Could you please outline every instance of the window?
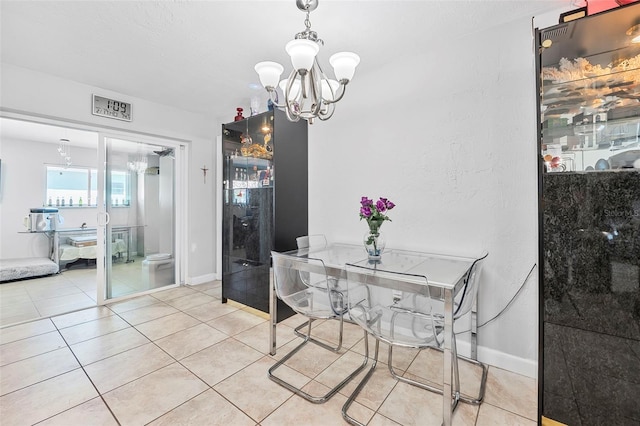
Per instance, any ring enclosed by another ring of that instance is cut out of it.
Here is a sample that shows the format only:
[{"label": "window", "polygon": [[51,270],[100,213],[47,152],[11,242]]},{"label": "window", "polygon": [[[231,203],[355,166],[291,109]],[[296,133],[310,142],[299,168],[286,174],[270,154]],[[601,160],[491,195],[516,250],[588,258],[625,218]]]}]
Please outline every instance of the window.
[{"label": "window", "polygon": [[112,206],[128,206],[130,203],[130,172],[127,171],[111,170],[111,194]]},{"label": "window", "polygon": [[[46,165],[46,188],[45,203],[50,206],[68,206],[77,207],[96,206],[97,196],[97,172],[95,168],[71,166],[67,167]],[[111,170],[111,196],[112,206],[129,206],[131,197],[130,182],[130,173],[122,170]]]}]

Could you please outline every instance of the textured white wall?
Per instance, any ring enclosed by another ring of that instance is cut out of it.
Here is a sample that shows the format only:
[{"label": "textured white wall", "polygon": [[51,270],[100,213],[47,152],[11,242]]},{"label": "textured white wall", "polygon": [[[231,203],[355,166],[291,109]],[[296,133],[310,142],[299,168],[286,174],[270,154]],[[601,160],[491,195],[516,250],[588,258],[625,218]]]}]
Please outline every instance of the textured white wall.
[{"label": "textured white wall", "polygon": [[[531,24],[528,18],[443,44],[434,39],[432,49],[387,66],[374,74],[359,77],[358,72],[330,122],[313,124],[310,130],[310,233],[326,233],[331,240],[360,242],[367,226],[358,219],[360,196],[387,197],[398,205],[389,215],[393,221],[382,226],[389,247],[467,253],[478,252],[485,248],[490,252],[482,277],[480,322],[485,321],[502,308],[515,293],[537,260],[537,207],[535,62]],[[498,320],[483,328],[479,337],[480,356],[495,364],[533,376],[536,372],[537,346],[537,271],[533,272],[523,292],[511,309]]]},{"label": "textured white wall", "polygon": [[[202,282],[215,277],[216,269],[215,237],[214,233],[216,220],[214,205],[216,195],[214,181],[210,178],[204,183],[200,167],[206,164],[209,169],[214,168],[214,137],[219,131],[214,122],[203,115],[188,112],[99,88],[90,86],[2,63],[0,71],[0,84],[2,91],[0,106],[6,110],[11,110],[91,124],[97,124],[125,131],[129,130],[190,141],[192,165],[187,172],[189,183],[188,197],[189,209],[188,248],[189,254],[188,275],[198,281]],[[134,118],[130,123],[93,116],[90,109],[92,92],[132,103]],[[210,176],[215,175],[211,169]],[[0,208],[4,209],[4,203]]]}]

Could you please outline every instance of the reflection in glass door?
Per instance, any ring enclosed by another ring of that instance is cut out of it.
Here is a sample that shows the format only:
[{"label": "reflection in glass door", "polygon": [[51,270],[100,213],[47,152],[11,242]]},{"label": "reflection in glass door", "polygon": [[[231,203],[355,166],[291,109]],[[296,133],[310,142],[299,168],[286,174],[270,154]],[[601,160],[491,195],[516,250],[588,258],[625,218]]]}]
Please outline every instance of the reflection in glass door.
[{"label": "reflection in glass door", "polygon": [[106,151],[104,182],[104,246],[105,258],[103,275],[106,281],[105,299],[114,299],[174,284],[177,282],[177,267],[175,247],[176,187],[176,148],[106,137],[105,144]]}]

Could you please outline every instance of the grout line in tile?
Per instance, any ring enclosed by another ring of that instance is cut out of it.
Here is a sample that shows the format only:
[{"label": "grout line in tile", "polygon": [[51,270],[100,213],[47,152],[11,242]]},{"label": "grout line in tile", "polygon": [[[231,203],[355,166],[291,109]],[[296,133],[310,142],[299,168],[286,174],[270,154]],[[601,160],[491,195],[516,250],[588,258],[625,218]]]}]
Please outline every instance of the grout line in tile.
[{"label": "grout line in tile", "polygon": [[[55,324],[53,324],[53,322],[50,317],[46,317],[48,318],[37,318],[29,320],[26,320],[22,322],[5,326],[0,327],[0,331],[3,329],[21,325],[37,321],[44,320],[49,320],[55,328]],[[20,339],[14,340],[18,341],[44,334],[51,332],[55,330],[48,330],[50,331],[46,331],[28,336]],[[1,345],[0,346],[4,345],[4,344],[13,343],[14,341],[11,342],[7,342]]]},{"label": "grout line in tile", "polygon": [[150,424],[164,416],[172,412],[182,406],[201,395],[204,393],[209,391],[210,390],[214,390],[209,386],[207,384],[208,388],[189,399],[183,402],[177,406],[165,413],[164,413],[157,417],[147,422],[146,424]]},{"label": "grout line in tile", "polygon": [[[212,386],[209,387],[215,391],[223,398],[243,413],[252,420],[256,422],[256,425],[258,425],[281,407],[288,401],[293,398],[298,396],[292,392],[290,396],[286,398],[282,403],[275,408],[263,419],[259,421],[252,416],[248,413],[243,410],[238,406],[219,392]],[[266,355],[250,363],[244,367],[237,371],[232,375],[226,378],[220,382],[218,384],[228,379],[260,361],[266,357],[270,355]]]},{"label": "grout line in tile", "polygon": [[[121,425],[120,421],[118,420],[110,406],[109,406],[101,393],[91,378],[78,358],[71,348],[71,347],[58,328],[54,323],[57,331],[67,346],[69,350],[78,363],[84,374],[87,378],[113,417],[116,422],[119,426]],[[61,414],[61,412],[54,414],[56,415]],[[68,409],[74,408],[73,406]]]},{"label": "grout line in tile", "polygon": [[483,405],[490,405],[495,408],[499,409],[499,410],[507,412],[523,419],[525,419],[529,421],[535,422],[538,420],[534,419],[531,419],[527,417],[503,407],[498,405],[487,402],[483,400],[480,406],[479,407]]},{"label": "grout line in tile", "polygon": [[[46,381],[60,376],[77,370],[81,368],[81,366],[76,367],[78,368],[74,368],[70,370],[62,372],[58,374],[52,376],[45,379],[40,380],[20,388],[17,388],[0,396],[5,397],[3,396],[9,395],[13,393],[30,387]],[[26,358],[24,359],[28,359],[30,358]],[[8,364],[6,365],[10,365],[12,364]],[[60,413],[55,413],[58,414]]]}]

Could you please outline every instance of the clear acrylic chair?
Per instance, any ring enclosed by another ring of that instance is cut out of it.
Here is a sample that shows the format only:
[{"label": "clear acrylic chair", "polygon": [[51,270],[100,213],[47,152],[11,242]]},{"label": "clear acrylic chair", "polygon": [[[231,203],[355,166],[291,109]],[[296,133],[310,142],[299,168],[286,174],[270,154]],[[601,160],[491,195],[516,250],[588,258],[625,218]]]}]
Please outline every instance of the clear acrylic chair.
[{"label": "clear acrylic chair", "polygon": [[[332,281],[328,278],[325,266],[322,260],[306,257],[300,257],[272,252],[276,296],[298,313],[310,319],[338,319],[340,324],[340,332],[342,336],[343,322],[343,315],[346,311],[346,300],[343,292],[333,286]],[[324,395],[314,396],[308,393],[276,376],[274,372],[310,342],[336,353],[336,349],[317,340],[311,338],[311,322],[307,321],[308,329],[303,341],[269,369],[269,375],[270,379],[300,396],[314,403],[324,403],[343,387],[366,366],[368,359],[368,345],[365,346],[365,355],[362,363],[358,367]],[[307,272],[310,280],[315,285],[310,285],[301,278],[300,271]],[[324,287],[317,285],[322,279],[325,283]]]},{"label": "clear acrylic chair", "polygon": [[[478,280],[485,259],[489,254],[484,251],[473,263],[464,279],[464,286],[454,300],[454,313],[453,317],[454,323],[473,311],[470,315],[475,315],[475,306],[477,302]],[[462,394],[458,394],[458,399],[463,402],[476,405],[481,403],[484,397],[488,369],[487,365],[478,361],[473,357],[467,357],[457,354],[455,333],[452,342],[453,349],[457,357],[453,366],[456,389],[460,390],[458,370],[458,359],[481,368],[482,372],[479,389],[477,396],[471,397]],[[440,351],[443,342],[444,320],[444,300],[441,292],[432,293],[431,298],[432,315],[437,329],[436,337],[438,344],[431,348]],[[441,389],[398,375],[393,368],[392,363],[394,346],[390,345],[388,355],[388,367],[393,377],[400,381],[407,383],[441,394]],[[475,355],[475,341],[471,342],[472,350],[472,355]],[[472,330],[472,339],[475,339],[475,330]],[[470,321],[476,321],[475,317]]]},{"label": "clear acrylic chair", "polygon": [[327,240],[324,234],[315,234],[313,235],[309,235],[301,236],[296,238],[297,247],[298,249],[311,248],[315,249],[316,248],[320,249],[327,247]]},{"label": "clear acrylic chair", "polygon": [[[324,234],[316,234],[297,237],[296,242],[298,250],[306,250],[310,251],[317,250],[321,250],[327,247],[327,240]],[[321,276],[317,274],[312,275],[307,271],[299,271],[300,277],[306,285],[326,288],[328,282],[335,291],[344,292],[338,288],[338,278]],[[310,338],[313,342],[337,353],[342,348],[343,328],[342,323],[340,326],[337,345],[334,347],[328,345],[321,341],[317,340],[311,336]],[[294,328],[294,332],[298,337],[305,338],[311,334],[305,334],[300,330],[311,327],[315,319],[309,318],[307,321]],[[337,315],[343,316],[344,312],[336,312]]]},{"label": "clear acrylic chair", "polygon": [[[312,235],[302,236],[296,238],[296,242],[298,250],[304,250],[305,254],[314,250],[321,250],[327,247],[327,241],[325,236],[321,234],[316,235]],[[311,280],[310,272],[304,271],[300,271],[299,273],[304,282],[308,285],[315,285]],[[322,277],[319,282],[318,285],[322,287],[326,285],[324,281],[326,278]],[[318,278],[317,274],[315,277]]]},{"label": "clear acrylic chair", "polygon": [[[376,339],[373,362],[369,370],[343,406],[342,413],[345,420],[352,424],[361,425],[358,421],[348,415],[348,409],[369,380],[377,365],[380,341],[387,343],[389,347],[388,368],[393,377],[400,381],[437,393],[442,394],[442,389],[437,387],[400,376],[394,370],[392,366],[393,347],[404,347],[420,349],[431,348],[440,349],[443,343],[444,319],[442,303],[438,289],[428,285],[428,278],[422,275],[385,271],[376,264],[372,264],[364,266],[347,264],[347,295],[350,318]],[[458,306],[455,310],[454,319],[463,316],[463,310],[471,308],[477,287],[476,281],[483,258],[477,260],[470,269],[465,280],[465,286],[458,298]],[[452,410],[456,408],[459,400],[478,403],[482,400],[486,379],[486,367],[475,360],[471,360],[483,367],[483,374],[479,398],[460,398],[460,386],[457,349],[454,335],[452,342],[452,351],[453,357]],[[409,291],[402,291],[397,284],[407,281],[422,283],[421,292]],[[388,258],[392,256],[411,258],[411,252],[397,252],[384,255]]]}]

